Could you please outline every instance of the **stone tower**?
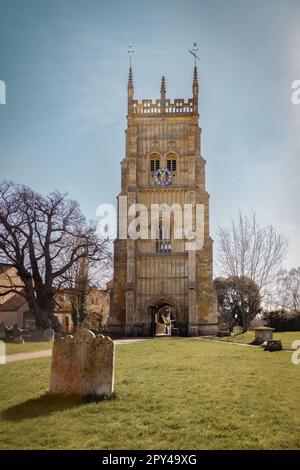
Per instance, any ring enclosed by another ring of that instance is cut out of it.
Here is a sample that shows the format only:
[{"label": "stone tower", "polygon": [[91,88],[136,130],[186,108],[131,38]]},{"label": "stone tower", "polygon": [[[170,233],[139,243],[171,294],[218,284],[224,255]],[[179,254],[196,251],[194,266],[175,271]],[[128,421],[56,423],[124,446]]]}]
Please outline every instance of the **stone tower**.
[{"label": "stone tower", "polygon": [[[166,80],[162,77],[160,91],[160,99],[153,101],[149,99],[135,100],[132,68],[130,64],[128,83],[128,108],[126,136],[126,154],[121,163],[121,191],[118,197],[118,204],[127,197],[128,208],[135,203],[142,204],[150,210],[152,204],[179,204],[181,208],[186,204],[202,206],[204,223],[203,236],[204,243],[199,250],[186,250],[186,239],[176,239],[173,219],[164,220],[164,216],[160,215],[158,225],[153,230],[155,236],[150,239],[120,238],[120,226],[114,245],[114,276],[108,330],[113,334],[132,336],[159,334],[174,334],[195,336],[205,334],[212,334],[217,332],[215,301],[212,285],[212,241],[209,230],[209,196],[205,188],[205,161],[201,154],[201,129],[199,125],[198,100],[198,76],[196,64],[194,68],[192,91],[194,96],[189,100],[179,99],[172,101],[166,97]],[[172,327],[168,328],[163,324],[161,312],[168,312]],[[128,224],[131,219],[129,213]],[[121,218],[125,215],[123,210]]]}]

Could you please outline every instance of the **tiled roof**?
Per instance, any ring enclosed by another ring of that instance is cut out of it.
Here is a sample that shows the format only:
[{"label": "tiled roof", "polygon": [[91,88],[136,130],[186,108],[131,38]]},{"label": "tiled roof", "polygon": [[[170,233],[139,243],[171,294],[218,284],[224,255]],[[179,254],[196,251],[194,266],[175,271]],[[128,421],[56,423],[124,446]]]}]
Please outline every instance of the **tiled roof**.
[{"label": "tiled roof", "polygon": [[0,274],[3,274],[4,273],[11,268],[11,266],[7,264],[2,263],[2,265],[0,262]]},{"label": "tiled roof", "polygon": [[15,294],[7,300],[7,301],[0,305],[0,312],[3,311],[16,311],[20,308],[26,303],[26,299],[22,296],[17,294]]}]

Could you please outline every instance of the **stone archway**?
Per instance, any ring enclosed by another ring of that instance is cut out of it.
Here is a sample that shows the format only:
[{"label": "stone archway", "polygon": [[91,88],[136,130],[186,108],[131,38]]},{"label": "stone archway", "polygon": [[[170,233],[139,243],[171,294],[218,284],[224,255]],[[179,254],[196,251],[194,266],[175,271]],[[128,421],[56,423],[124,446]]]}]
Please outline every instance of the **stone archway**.
[{"label": "stone archway", "polygon": [[160,295],[153,298],[146,308],[147,309],[147,313],[152,315],[151,322],[151,329],[153,336],[169,336],[178,334],[178,320],[180,312],[178,302],[170,296]]}]

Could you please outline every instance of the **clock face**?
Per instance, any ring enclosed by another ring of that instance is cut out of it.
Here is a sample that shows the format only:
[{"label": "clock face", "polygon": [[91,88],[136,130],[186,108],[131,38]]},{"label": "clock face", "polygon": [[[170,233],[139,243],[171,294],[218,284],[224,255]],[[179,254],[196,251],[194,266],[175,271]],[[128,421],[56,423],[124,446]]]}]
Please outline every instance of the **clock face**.
[{"label": "clock face", "polygon": [[162,186],[166,186],[172,183],[172,173],[169,169],[165,168],[160,168],[156,170],[154,174],[154,178],[155,184]]}]

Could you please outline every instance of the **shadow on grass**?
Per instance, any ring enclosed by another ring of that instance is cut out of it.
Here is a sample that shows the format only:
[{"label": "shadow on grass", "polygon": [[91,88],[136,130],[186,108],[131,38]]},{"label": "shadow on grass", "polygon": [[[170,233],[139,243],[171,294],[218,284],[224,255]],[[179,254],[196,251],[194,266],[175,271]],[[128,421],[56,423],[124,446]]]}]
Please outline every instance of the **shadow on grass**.
[{"label": "shadow on grass", "polygon": [[73,408],[83,406],[92,403],[99,403],[103,401],[112,401],[117,399],[117,395],[114,391],[110,397],[92,395],[88,395],[84,397],[76,396],[58,396],[46,393],[34,399],[31,399],[13,406],[2,411],[1,416],[2,419],[10,421],[19,421],[25,419],[30,419],[49,415],[55,412],[69,410]]},{"label": "shadow on grass", "polygon": [[36,398],[31,399],[13,406],[2,411],[0,418],[11,421],[19,421],[25,419],[30,419],[49,415],[54,412],[67,410],[78,406],[82,406],[83,404],[82,398],[76,396],[68,397],[56,396],[46,393]]}]

